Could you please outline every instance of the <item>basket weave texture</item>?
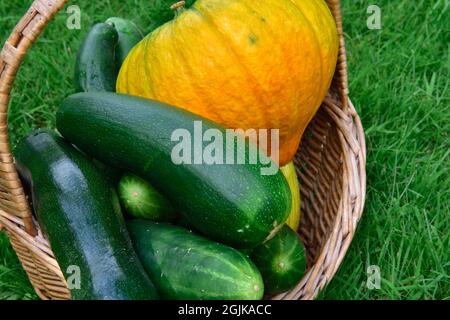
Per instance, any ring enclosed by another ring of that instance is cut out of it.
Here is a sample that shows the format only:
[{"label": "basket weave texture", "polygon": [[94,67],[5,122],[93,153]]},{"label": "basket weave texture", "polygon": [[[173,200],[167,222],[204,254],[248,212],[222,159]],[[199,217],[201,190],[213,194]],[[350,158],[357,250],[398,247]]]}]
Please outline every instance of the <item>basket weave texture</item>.
[{"label": "basket weave texture", "polygon": [[[339,0],[326,0],[335,19],[340,37],[340,49],[338,63],[332,86],[320,109],[306,131],[294,162],[301,187],[301,199],[302,221],[298,231],[306,249],[308,262],[308,270],[303,278],[293,290],[272,298],[277,299],[314,299],[320,291],[333,277],[347,252],[363,210],[366,188],[366,151],[364,133],[360,119],[348,97],[348,86],[346,56]],[[38,295],[43,299],[71,299],[63,273],[55,259],[49,244],[43,235],[39,226],[33,217],[14,163],[8,137],[7,115],[11,90],[18,70],[28,50],[51,20],[64,6],[68,0],[35,0],[28,11],[19,22],[6,42],[0,54],[0,228],[7,233],[12,244]]]}]

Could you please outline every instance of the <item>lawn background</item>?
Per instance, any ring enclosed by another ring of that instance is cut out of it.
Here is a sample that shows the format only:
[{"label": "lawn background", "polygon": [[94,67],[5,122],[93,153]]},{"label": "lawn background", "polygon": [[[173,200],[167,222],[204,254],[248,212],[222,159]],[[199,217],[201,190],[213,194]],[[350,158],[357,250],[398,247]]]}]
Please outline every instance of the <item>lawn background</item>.
[{"label": "lawn background", "polygon": [[[450,57],[450,9],[448,0],[394,0],[344,0],[343,5],[344,27],[347,46],[351,97],[362,119],[366,131],[368,151],[367,162],[368,186],[365,212],[348,253],[334,279],[320,295],[320,299],[450,299],[450,179],[449,175],[450,137],[449,71]],[[159,11],[175,1],[161,0],[94,1],[81,0],[70,3],[80,5],[82,12],[82,30],[68,30],[65,22],[69,15],[64,11],[58,15],[32,49],[19,73],[12,95],[9,119],[12,144],[33,128],[54,126],[55,111],[63,98],[73,92],[72,77],[76,51],[89,26],[114,15],[132,19],[148,30],[161,21],[170,19],[170,10]],[[0,234],[0,299],[33,299],[37,298],[5,235]],[[0,42],[4,42],[16,23],[25,12],[32,0],[7,0],[0,3]],[[382,30],[368,30],[366,23],[368,16],[367,9],[373,3],[382,9]],[[368,290],[366,267],[375,264],[380,268],[382,278],[380,290]]]}]

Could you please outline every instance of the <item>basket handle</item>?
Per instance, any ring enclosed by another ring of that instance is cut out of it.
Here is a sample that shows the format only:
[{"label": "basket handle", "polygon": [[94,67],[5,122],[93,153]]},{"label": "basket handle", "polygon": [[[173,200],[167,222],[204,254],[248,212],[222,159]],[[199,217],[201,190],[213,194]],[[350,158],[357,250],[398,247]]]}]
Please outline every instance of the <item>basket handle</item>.
[{"label": "basket handle", "polygon": [[27,51],[56,13],[62,9],[67,0],[35,0],[28,11],[19,22],[6,42],[0,54],[0,208],[1,210],[22,220],[26,232],[33,236],[37,234],[32,218],[32,215],[20,180],[14,164],[14,160],[11,151],[8,135],[7,114],[11,90],[17,73]]},{"label": "basket handle", "polygon": [[349,93],[348,78],[347,59],[345,43],[345,39],[343,30],[342,15],[341,11],[340,0],[326,0],[327,3],[335,19],[339,37],[340,41],[338,59],[335,76],[337,79],[339,87],[339,91],[343,109],[346,113],[347,112],[351,111],[349,107]]},{"label": "basket handle", "polygon": [[[19,22],[6,42],[0,54],[0,210],[18,218],[22,221],[26,232],[33,236],[37,233],[32,219],[32,215],[20,180],[16,170],[9,142],[7,119],[7,114],[11,90],[17,73],[28,50],[52,19],[64,6],[69,0],[34,0],[30,8]],[[339,89],[344,111],[348,111],[348,84],[346,55],[342,24],[342,18],[339,0],[325,0],[335,18],[340,38],[340,45],[339,58],[336,71],[338,77]]]}]

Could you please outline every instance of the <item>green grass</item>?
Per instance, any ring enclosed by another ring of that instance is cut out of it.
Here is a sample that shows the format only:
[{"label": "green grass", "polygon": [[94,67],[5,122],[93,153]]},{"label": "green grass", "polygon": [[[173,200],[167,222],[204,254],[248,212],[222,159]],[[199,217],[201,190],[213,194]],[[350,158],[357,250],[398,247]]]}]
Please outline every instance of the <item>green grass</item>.
[{"label": "green grass", "polygon": [[[343,2],[344,24],[348,53],[351,97],[361,117],[366,131],[368,150],[367,166],[368,188],[365,212],[348,253],[334,279],[321,294],[321,299],[450,299],[450,175],[450,107],[449,94],[450,76],[449,72],[450,56],[450,5],[448,0],[420,0],[376,1],[382,11],[382,30],[369,30],[366,26],[367,8],[373,1],[347,0]],[[68,30],[65,25],[67,13],[59,14],[29,54],[18,76],[13,92],[9,119],[12,143],[35,127],[53,127],[55,110],[63,98],[72,92],[71,79],[76,51],[87,28],[95,21],[101,21],[110,16],[121,16],[132,19],[149,30],[155,25],[170,18],[170,10],[157,11],[174,1],[131,0],[124,6],[120,0],[96,2],[79,0],[82,10],[82,30]],[[0,299],[37,298],[5,237],[0,236]],[[0,40],[4,41],[25,10],[27,1],[11,0],[0,3]],[[366,285],[367,277],[366,268],[371,265],[379,266],[382,278],[380,290],[369,290]]]}]

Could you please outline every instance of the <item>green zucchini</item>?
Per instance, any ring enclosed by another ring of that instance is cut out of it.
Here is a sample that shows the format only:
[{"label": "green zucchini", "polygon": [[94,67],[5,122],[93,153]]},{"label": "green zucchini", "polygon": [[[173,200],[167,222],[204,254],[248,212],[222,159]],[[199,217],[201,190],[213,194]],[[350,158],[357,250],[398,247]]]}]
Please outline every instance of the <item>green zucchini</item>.
[{"label": "green zucchini", "polygon": [[294,288],[301,279],[305,271],[306,259],[303,246],[297,234],[289,226],[285,225],[274,237],[256,248],[251,252],[250,257],[260,271],[264,279],[265,289],[267,294],[275,294],[287,291]]},{"label": "green zucchini", "polygon": [[101,174],[107,179],[110,184],[114,186],[118,185],[123,175],[123,172],[118,169],[105,164],[95,159],[92,159],[93,162],[98,169]]},{"label": "green zucchini", "polygon": [[160,224],[142,220],[137,220],[126,223],[137,252],[146,270],[163,299],[204,300],[254,300],[262,298],[264,289],[261,275],[253,263],[237,250],[196,235],[182,228],[165,224]]},{"label": "green zucchini", "polygon": [[[291,198],[289,186],[279,169],[275,175],[262,175],[261,170],[264,166],[261,161],[256,164],[249,164],[249,152],[245,152],[245,165],[223,164],[212,165],[206,164],[177,164],[172,158],[172,153],[180,142],[171,140],[173,133],[182,132],[191,136],[197,135],[194,122],[202,125],[203,131],[214,129],[225,136],[225,129],[214,123],[188,112],[162,103],[131,96],[107,93],[82,93],[71,96],[64,101],[57,115],[57,127],[64,137],[88,154],[106,163],[137,175],[149,182],[198,230],[214,240],[237,247],[255,247],[276,232],[285,222],[290,212]],[[244,141],[246,150],[252,148],[248,141]],[[198,141],[205,149],[209,144],[204,141]],[[239,138],[234,140],[236,150],[238,142]]]},{"label": "green zucchini", "polygon": [[68,277],[78,269],[79,284],[74,277],[71,292],[72,298],[85,300],[96,299],[132,300],[137,299],[157,299],[157,294],[152,283],[146,274],[132,246],[120,209],[117,196],[112,187],[103,177],[91,161],[53,132],[47,131],[38,131],[33,133],[19,143],[14,152],[17,165],[24,178],[31,185],[34,209],[41,225],[50,242],[53,251],[64,275]]},{"label": "green zucchini", "polygon": [[108,19],[107,18],[106,23],[114,27],[118,34],[118,43],[115,50],[116,54],[116,67],[118,71],[120,68],[126,58],[128,54],[135,45],[142,40],[144,36],[143,32],[136,24],[129,20],[124,19],[117,17],[112,17]]},{"label": "green zucchini", "polygon": [[191,231],[196,233],[200,233],[195,228],[184,216],[180,215],[176,220],[175,223],[176,225]]},{"label": "green zucchini", "polygon": [[77,92],[115,92],[116,88],[116,83],[118,72],[115,56],[115,50],[118,43],[118,33],[114,27],[105,23],[98,23],[91,28],[83,42],[78,52],[75,69],[75,88]]},{"label": "green zucchini", "polygon": [[151,185],[141,178],[131,174],[125,174],[121,179],[119,183],[118,192],[121,202],[127,213],[133,217],[147,219],[158,222],[169,222],[174,220],[176,216],[175,211],[171,204],[151,186]]}]

